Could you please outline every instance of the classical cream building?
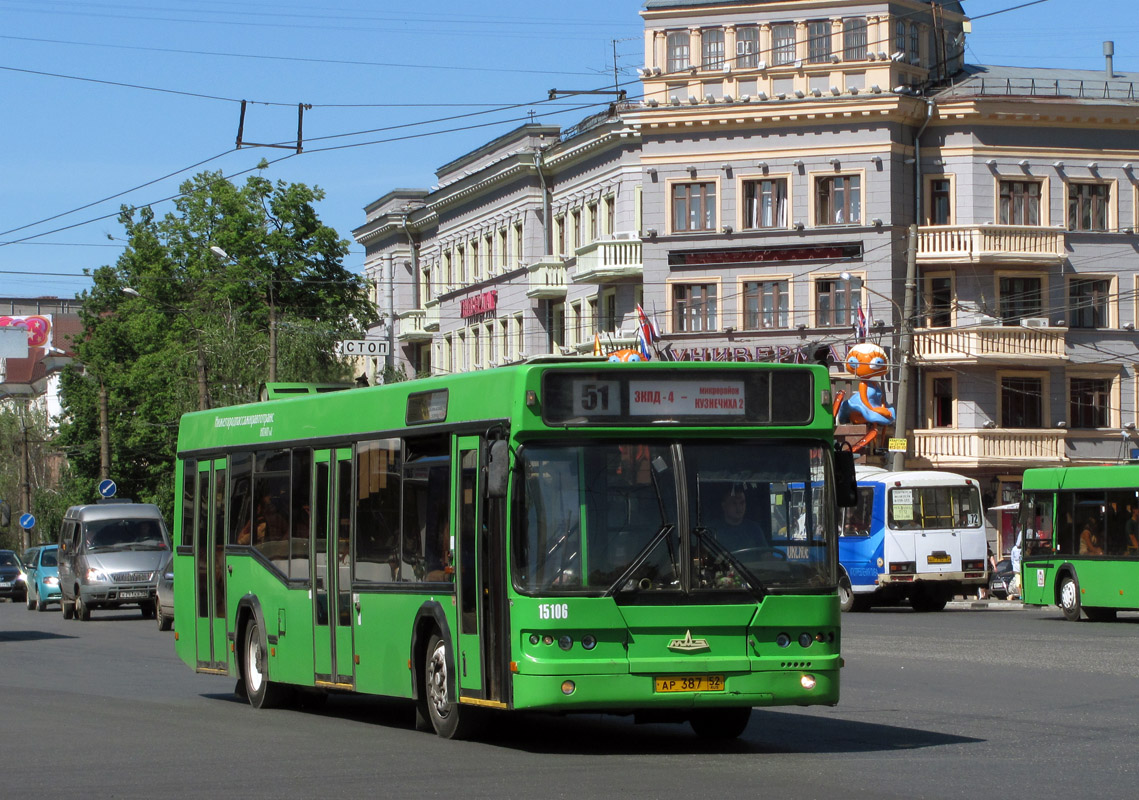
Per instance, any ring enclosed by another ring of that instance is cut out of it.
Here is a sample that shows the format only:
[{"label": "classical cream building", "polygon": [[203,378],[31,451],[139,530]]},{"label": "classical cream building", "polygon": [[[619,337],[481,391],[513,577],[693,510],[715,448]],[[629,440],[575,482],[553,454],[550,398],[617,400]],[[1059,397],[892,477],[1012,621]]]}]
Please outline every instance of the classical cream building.
[{"label": "classical cream building", "polygon": [[[1139,337],[1139,210],[1139,76],[1116,73],[975,66],[962,61],[969,26],[960,4],[901,0],[875,2],[651,0],[643,7],[645,64],[627,99],[567,130],[530,124],[441,167],[432,189],[392,190],[370,205],[355,237],[367,250],[367,269],[393,345],[393,361],[413,372],[447,372],[490,367],[539,354],[589,352],[597,333],[609,348],[634,345],[636,303],[653,314],[673,355],[681,359],[828,360],[837,379],[861,306],[871,338],[892,354],[891,397],[906,383],[906,465],[956,470],[980,479],[996,503],[1013,499],[1026,467],[1067,462],[1117,460],[1139,452]],[[913,275],[912,314],[905,314],[907,277]]]}]

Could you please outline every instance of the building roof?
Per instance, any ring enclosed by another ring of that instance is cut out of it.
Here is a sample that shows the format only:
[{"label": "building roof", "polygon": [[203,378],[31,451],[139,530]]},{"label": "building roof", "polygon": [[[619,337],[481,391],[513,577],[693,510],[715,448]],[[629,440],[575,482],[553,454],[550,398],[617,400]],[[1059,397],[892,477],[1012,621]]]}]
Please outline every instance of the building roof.
[{"label": "building roof", "polygon": [[[647,0],[643,6],[647,10],[712,6],[753,5],[762,5],[778,3],[786,4],[787,0]],[[959,2],[942,2],[946,10],[961,14],[965,14]],[[930,5],[934,0],[916,0]]]},{"label": "building roof", "polygon": [[1107,101],[1139,101],[1139,73],[1121,73],[1116,71],[1111,79],[1107,79],[1105,71],[995,66],[987,65],[966,65],[953,79],[953,83],[935,94],[939,98],[992,96],[997,97],[1056,97],[1080,99],[1100,103]]}]

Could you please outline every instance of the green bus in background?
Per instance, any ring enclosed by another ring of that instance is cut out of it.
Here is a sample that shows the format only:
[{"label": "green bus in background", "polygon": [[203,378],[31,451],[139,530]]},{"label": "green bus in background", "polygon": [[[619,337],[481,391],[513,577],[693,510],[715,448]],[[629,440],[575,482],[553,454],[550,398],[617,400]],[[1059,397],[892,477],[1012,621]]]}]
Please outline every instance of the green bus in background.
[{"label": "green bus in background", "polygon": [[1117,610],[1139,610],[1139,465],[1118,465],[1031,469],[1024,472],[1017,532],[1022,543],[1022,583],[1024,603],[1034,605],[1058,605],[1068,620],[1078,621],[1082,614],[1095,621],[1115,619]]},{"label": "green bus in background", "polygon": [[176,650],[195,671],[237,677],[237,691],[258,708],[335,691],[413,699],[419,727],[449,738],[469,735],[485,709],[609,712],[690,724],[703,737],[737,737],[755,706],[834,704],[839,700],[840,637],[835,504],[854,502],[853,457],[835,450],[827,369],[811,365],[708,363],[616,363],[579,359],[538,359],[514,366],[377,387],[307,395],[185,415],[179,430],[174,564]]}]

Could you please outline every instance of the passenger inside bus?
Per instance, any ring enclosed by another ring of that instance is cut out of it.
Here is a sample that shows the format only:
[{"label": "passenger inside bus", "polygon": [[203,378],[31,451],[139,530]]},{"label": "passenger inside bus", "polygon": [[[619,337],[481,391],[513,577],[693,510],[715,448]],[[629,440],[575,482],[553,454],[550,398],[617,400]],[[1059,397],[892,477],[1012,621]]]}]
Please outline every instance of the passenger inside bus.
[{"label": "passenger inside bus", "polygon": [[1125,540],[1126,554],[1131,555],[1139,554],[1139,503],[1130,509],[1130,516],[1125,525]]},{"label": "passenger inside bus", "polygon": [[1079,550],[1080,554],[1093,555],[1102,555],[1104,552],[1103,539],[1099,524],[1095,517],[1089,515],[1086,520],[1080,535],[1080,541]]}]

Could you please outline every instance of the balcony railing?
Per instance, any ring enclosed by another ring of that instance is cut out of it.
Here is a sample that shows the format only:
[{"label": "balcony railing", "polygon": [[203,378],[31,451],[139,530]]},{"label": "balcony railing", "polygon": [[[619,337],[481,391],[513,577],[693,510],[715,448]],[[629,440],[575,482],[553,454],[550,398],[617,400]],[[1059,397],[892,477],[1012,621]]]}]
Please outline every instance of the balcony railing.
[{"label": "balcony railing", "polygon": [[1033,226],[993,225],[955,225],[951,226],[924,226],[919,228],[917,260],[922,264],[953,263],[1037,264],[1061,263],[1066,257],[1065,233],[1062,229]]},{"label": "balcony railing", "polygon": [[926,429],[912,431],[914,443],[912,458],[936,468],[975,467],[982,464],[994,465],[998,463],[1011,467],[1025,467],[1037,465],[1056,464],[1065,458],[1065,442],[1068,431],[1060,429]]},{"label": "balcony railing", "polygon": [[427,316],[427,309],[415,309],[398,314],[399,328],[397,339],[402,342],[430,341],[433,337],[433,333],[426,328]]},{"label": "balcony railing", "polygon": [[531,298],[544,299],[565,299],[567,291],[566,267],[562,256],[545,256],[528,267],[528,283],[527,296]]},{"label": "balcony railing", "polygon": [[576,267],[573,279],[575,283],[602,284],[643,277],[642,249],[640,239],[617,239],[609,241],[599,241],[588,244],[576,250]]},{"label": "balcony railing", "polygon": [[440,304],[438,298],[429,300],[425,304],[425,318],[423,327],[426,332],[435,332],[439,330],[440,326]]},{"label": "balcony railing", "polygon": [[1064,328],[1050,328],[996,326],[992,327],[940,328],[914,330],[913,344],[915,360],[928,364],[933,363],[1028,362],[1066,360]]}]

